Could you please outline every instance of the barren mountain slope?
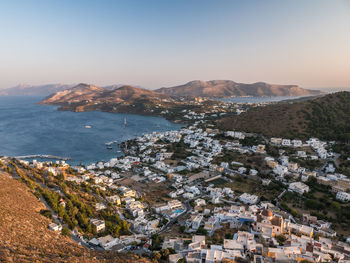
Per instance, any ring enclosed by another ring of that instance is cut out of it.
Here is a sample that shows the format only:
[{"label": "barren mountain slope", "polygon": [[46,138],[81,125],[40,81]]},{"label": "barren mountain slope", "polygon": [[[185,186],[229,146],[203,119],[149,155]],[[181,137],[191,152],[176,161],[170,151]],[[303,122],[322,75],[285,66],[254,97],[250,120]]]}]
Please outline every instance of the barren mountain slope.
[{"label": "barren mountain slope", "polygon": [[86,84],[80,84],[72,88],[58,92],[49,96],[40,102],[43,104],[54,104],[73,103],[77,103],[86,101],[103,102],[112,102],[117,103],[124,102],[130,102],[134,100],[141,99],[150,99],[148,100],[157,99],[168,98],[169,96],[145,89],[133,87],[134,86],[124,86],[116,88],[117,89],[110,90],[95,86]]},{"label": "barren mountain slope", "polygon": [[267,96],[295,96],[316,95],[321,93],[320,91],[304,89],[296,85],[282,85],[270,84],[262,82],[259,82],[251,84],[237,83],[233,81],[229,80],[221,80],[203,81],[195,80],[187,83],[183,85],[155,90],[160,93],[165,94],[177,96],[188,96],[211,97],[219,97],[242,96],[252,96],[256,97]]},{"label": "barren mountain slope", "polygon": [[132,255],[115,255],[105,252],[96,252],[87,249],[79,245],[70,239],[48,229],[47,227],[50,222],[50,220],[40,214],[39,211],[46,208],[35,196],[28,191],[27,186],[23,183],[14,179],[4,172],[0,172],[0,262],[83,262],[149,262],[148,260],[142,259]]},{"label": "barren mountain slope", "polygon": [[96,86],[85,84],[80,84],[72,88],[62,91],[57,92],[45,98],[41,103],[44,104],[57,104],[61,103],[66,102],[70,103],[85,100],[90,100],[101,95],[105,90],[105,89]]}]

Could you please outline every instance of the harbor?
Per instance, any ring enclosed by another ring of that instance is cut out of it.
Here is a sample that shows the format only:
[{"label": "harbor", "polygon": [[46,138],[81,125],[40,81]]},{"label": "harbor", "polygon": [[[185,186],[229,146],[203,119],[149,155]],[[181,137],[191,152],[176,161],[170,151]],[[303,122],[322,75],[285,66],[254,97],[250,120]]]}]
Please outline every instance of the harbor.
[{"label": "harbor", "polygon": [[51,155],[44,155],[38,154],[36,155],[29,155],[19,156],[15,156],[12,158],[21,159],[30,159],[34,158],[49,159],[51,159],[62,160],[67,161],[72,159],[69,157],[62,157]]}]

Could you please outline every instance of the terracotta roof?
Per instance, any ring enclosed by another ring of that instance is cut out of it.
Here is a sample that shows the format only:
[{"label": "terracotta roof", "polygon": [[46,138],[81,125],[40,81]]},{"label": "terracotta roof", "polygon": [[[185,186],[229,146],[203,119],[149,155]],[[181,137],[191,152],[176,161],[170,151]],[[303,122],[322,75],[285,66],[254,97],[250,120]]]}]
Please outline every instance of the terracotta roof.
[{"label": "terracotta roof", "polygon": [[264,216],[269,217],[273,216],[273,214],[271,210],[269,209],[264,209],[261,214]]},{"label": "terracotta roof", "polygon": [[281,226],[282,222],[282,218],[280,217],[278,217],[274,216],[271,220],[271,224],[277,226]]}]

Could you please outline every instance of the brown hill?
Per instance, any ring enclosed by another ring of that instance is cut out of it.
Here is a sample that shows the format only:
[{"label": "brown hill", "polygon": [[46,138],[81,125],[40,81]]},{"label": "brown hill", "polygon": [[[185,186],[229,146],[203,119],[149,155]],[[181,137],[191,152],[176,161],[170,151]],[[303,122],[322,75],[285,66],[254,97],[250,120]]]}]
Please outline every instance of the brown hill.
[{"label": "brown hill", "polygon": [[249,132],[261,133],[267,136],[279,136],[289,138],[308,138],[313,136],[327,140],[350,141],[350,92],[339,92],[301,102],[280,103],[261,107],[253,108],[238,116],[230,117],[218,121],[219,127],[228,130],[239,130]]},{"label": "brown hill", "polygon": [[166,95],[159,94],[153,91],[141,88],[137,88],[132,86],[122,86],[122,87],[115,89],[111,91],[107,91],[102,94],[101,99],[112,102],[118,99],[125,101],[136,99],[153,99],[166,98],[170,96]]},{"label": "brown hill", "polygon": [[270,84],[262,82],[259,82],[251,84],[237,83],[233,81],[229,80],[221,80],[203,81],[196,80],[187,83],[183,85],[172,87],[158,89],[154,91],[164,94],[176,96],[184,96],[207,97],[226,97],[237,96],[235,97],[248,96],[258,97],[267,96],[301,96],[314,95],[321,94],[321,92],[316,90],[312,90],[304,89],[298,86],[294,85],[282,85]]},{"label": "brown hill", "polygon": [[130,254],[114,254],[110,252],[96,252],[83,247],[73,241],[69,238],[63,236],[58,233],[48,230],[47,226],[51,221],[38,212],[45,207],[28,189],[24,183],[14,179],[4,172],[0,171],[0,262],[46,262],[50,263],[63,262],[150,262],[146,259],[142,259]]},{"label": "brown hill", "polygon": [[66,103],[77,103],[85,101],[104,102],[110,102],[119,103],[125,101],[130,101],[140,99],[157,99],[166,98],[170,96],[157,93],[153,91],[135,87],[131,86],[123,86],[112,90],[106,89],[99,87],[82,83],[70,89],[58,92],[47,97],[39,103],[44,104],[56,104],[60,105]]},{"label": "brown hill", "polygon": [[71,103],[83,100],[90,100],[99,96],[105,91],[105,89],[95,86],[82,83],[72,88],[62,91],[57,92],[45,98],[41,103],[44,104],[57,104],[65,102]]}]

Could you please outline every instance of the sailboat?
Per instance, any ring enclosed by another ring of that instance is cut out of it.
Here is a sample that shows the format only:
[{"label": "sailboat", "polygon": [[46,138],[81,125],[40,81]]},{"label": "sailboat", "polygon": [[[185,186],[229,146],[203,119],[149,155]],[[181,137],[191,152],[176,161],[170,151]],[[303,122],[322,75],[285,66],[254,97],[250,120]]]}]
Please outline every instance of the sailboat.
[{"label": "sailboat", "polygon": [[124,129],[127,125],[126,116],[124,119]]}]

